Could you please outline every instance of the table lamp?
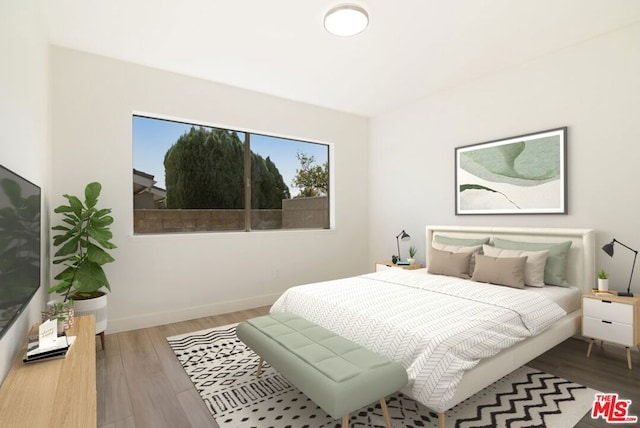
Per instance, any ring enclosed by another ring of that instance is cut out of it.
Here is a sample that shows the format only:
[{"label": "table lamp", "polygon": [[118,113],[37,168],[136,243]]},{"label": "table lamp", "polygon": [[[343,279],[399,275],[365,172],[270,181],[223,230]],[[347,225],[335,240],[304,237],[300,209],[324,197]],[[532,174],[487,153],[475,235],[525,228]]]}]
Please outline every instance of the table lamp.
[{"label": "table lamp", "polygon": [[630,276],[629,283],[628,287],[626,292],[618,292],[619,297],[620,296],[633,297],[633,293],[630,292],[630,288],[634,270],[635,266],[636,259],[638,254],[638,251],[629,247],[626,245],[615,239],[613,239],[610,243],[603,246],[601,249],[611,257],[613,257],[614,253],[614,244],[616,243],[623,246],[631,251],[635,254]]},{"label": "table lamp", "polygon": [[404,231],[406,230],[402,230],[396,237],[397,242],[398,254],[398,262],[402,261],[402,259],[400,253],[400,249],[399,244],[400,240],[404,241],[408,241],[410,239],[410,235],[409,235]]}]

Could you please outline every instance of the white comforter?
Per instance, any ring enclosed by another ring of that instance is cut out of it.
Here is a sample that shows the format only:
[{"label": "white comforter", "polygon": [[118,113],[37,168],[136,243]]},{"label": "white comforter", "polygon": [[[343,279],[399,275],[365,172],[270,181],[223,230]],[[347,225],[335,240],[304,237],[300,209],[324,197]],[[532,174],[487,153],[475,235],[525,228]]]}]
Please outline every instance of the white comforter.
[{"label": "white comforter", "polygon": [[286,291],[271,308],[271,312],[291,312],[318,324],[365,347],[403,364],[409,375],[409,385],[404,390],[415,399],[437,412],[443,412],[447,401],[452,397],[464,371],[474,367],[481,358],[489,357],[529,336],[536,335],[567,313],[545,296],[510,288],[486,284],[445,276],[431,275],[423,271],[390,270],[349,278],[294,287]]}]

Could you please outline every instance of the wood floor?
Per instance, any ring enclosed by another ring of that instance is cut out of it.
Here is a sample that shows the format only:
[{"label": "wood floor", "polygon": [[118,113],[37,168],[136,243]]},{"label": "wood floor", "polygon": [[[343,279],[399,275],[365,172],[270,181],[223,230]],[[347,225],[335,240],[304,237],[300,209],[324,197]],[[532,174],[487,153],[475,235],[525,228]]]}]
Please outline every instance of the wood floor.
[{"label": "wood floor", "polygon": [[[215,316],[139,330],[107,335],[106,350],[97,350],[98,428],[145,428],[218,427],[167,343],[166,337],[233,323],[268,313],[268,306],[250,310]],[[590,358],[586,358],[587,342],[569,339],[528,364],[528,366],[577,382],[603,392],[618,392],[621,398],[633,400],[630,414],[640,416],[640,357],[636,351],[632,353],[634,370],[627,370],[625,350],[608,346],[594,349]],[[611,426],[601,419],[593,421],[587,414],[577,426],[582,428]]]}]

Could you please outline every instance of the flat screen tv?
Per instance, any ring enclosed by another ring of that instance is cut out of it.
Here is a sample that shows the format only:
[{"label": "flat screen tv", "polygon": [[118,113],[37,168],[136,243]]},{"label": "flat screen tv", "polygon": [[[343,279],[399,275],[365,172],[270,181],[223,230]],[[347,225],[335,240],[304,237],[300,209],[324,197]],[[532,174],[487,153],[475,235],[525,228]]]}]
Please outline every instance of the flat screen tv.
[{"label": "flat screen tv", "polygon": [[41,217],[41,190],[38,186],[0,165],[0,337],[1,339],[25,308],[39,287],[40,283],[41,247],[40,243]]}]

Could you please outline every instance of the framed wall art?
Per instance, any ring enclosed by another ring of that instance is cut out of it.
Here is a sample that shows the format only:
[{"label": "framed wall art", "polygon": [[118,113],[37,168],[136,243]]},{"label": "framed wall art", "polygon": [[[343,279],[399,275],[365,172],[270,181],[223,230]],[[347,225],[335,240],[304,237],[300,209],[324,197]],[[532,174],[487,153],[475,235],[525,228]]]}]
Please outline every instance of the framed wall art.
[{"label": "framed wall art", "polygon": [[455,187],[456,215],[501,214],[567,214],[566,146],[567,142],[567,127],[555,129],[461,147],[455,148]]}]

